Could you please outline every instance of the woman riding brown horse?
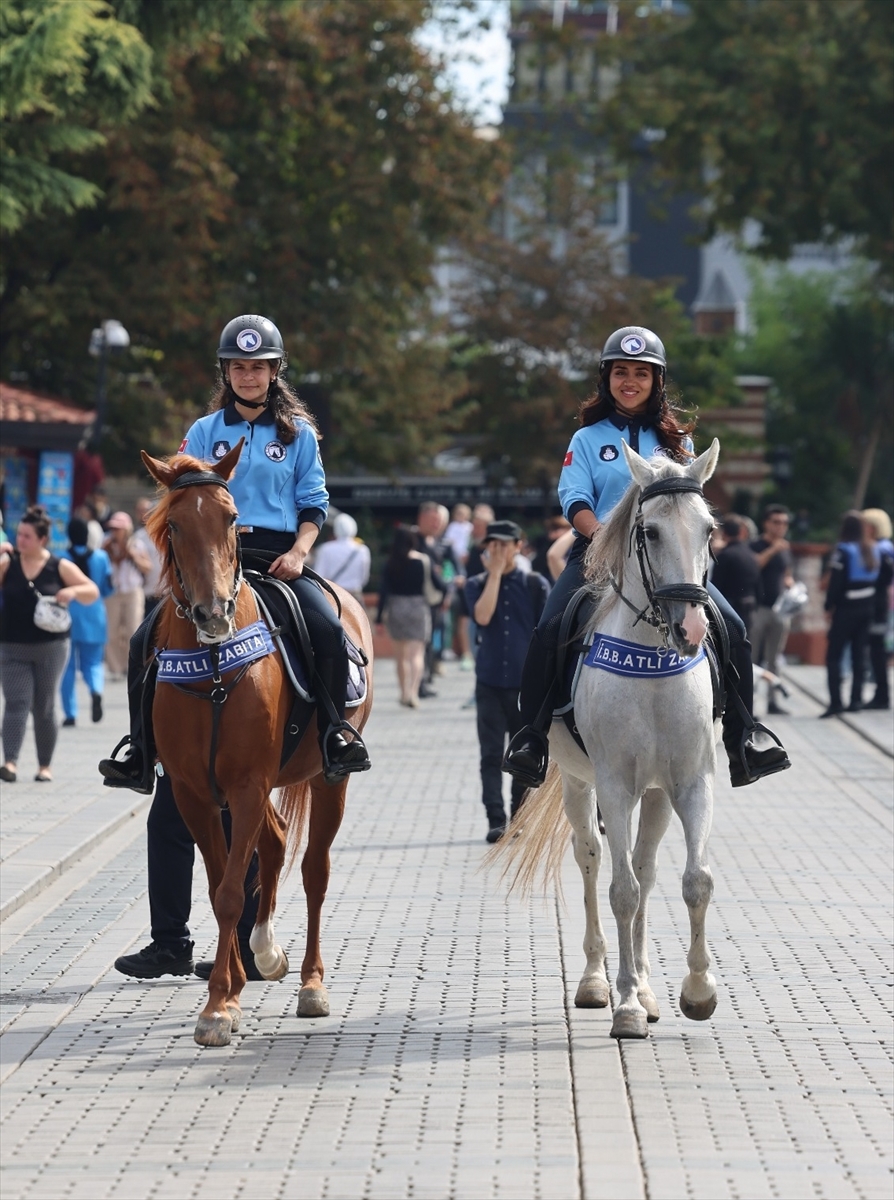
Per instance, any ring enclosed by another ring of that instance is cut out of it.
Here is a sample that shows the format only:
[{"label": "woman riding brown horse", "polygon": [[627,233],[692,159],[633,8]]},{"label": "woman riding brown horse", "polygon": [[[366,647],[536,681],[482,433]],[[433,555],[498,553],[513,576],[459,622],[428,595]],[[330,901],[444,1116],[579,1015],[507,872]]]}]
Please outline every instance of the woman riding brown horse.
[{"label": "woman riding brown horse", "polygon": [[[227,1045],[241,1015],[239,997],[246,980],[235,932],[244,901],[243,882],[255,846],[259,857],[260,903],[250,943],[259,972],[267,979],[281,978],[289,966],[284,952],[275,940],[273,923],[277,886],[289,838],[296,849],[306,822],[309,830],[301,869],[309,912],[298,1014],[317,1017],[329,1013],[319,941],[321,909],[329,878],[329,849],[342,820],[348,777],[326,783],[323,756],[312,721],[296,752],[281,769],[283,738],[294,695],[278,650],[252,661],[218,669],[217,647],[261,618],[255,596],[242,582],[236,535],[236,508],[227,485],[242,452],[241,441],[212,466],[185,454],[164,461],[142,454],[148,470],[165,490],[146,527],[165,558],[169,596],[161,611],[154,644],[172,652],[207,652],[215,666],[215,678],[183,687],[159,685],[152,713],[158,757],[172,783],[177,805],[204,858],[219,938],[207,1003],[198,1020],[194,1038],[201,1045]],[[348,593],[334,585],[348,637],[372,659],[371,633],[364,611]],[[361,731],[371,710],[371,672],[368,668],[366,697],[351,713],[351,726]],[[230,809],[232,830],[229,853],[221,822],[221,805]],[[280,811],[275,810],[269,793],[282,787]]]}]

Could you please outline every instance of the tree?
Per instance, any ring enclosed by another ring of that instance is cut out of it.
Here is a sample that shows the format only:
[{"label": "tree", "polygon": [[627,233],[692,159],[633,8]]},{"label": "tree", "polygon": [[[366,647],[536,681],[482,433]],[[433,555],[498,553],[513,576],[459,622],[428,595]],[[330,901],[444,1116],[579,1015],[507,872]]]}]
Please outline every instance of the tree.
[{"label": "tree", "polygon": [[476,448],[496,481],[509,475],[525,483],[549,486],[555,481],[570,437],[576,428],[579,402],[594,390],[600,349],[610,331],[626,324],[644,324],[660,331],[669,355],[671,389],[688,410],[740,403],[741,395],[734,383],[734,359],[726,341],[696,336],[674,296],[672,281],[654,282],[615,273],[615,250],[592,217],[598,206],[598,185],[586,182],[571,159],[549,179],[552,221],[543,220],[543,205],[516,187],[511,239],[490,228],[465,247],[465,281],[458,286],[459,307],[466,319],[454,343],[454,364],[469,381],[459,403],[468,443]]},{"label": "tree", "polygon": [[[3,371],[27,372],[33,382],[88,403],[93,379],[83,377],[84,347],[91,325],[111,314],[126,323],[145,378],[140,402],[158,412],[156,450],[171,450],[165,414],[186,403],[196,416],[212,381],[215,339],[226,320],[239,311],[265,311],[282,327],[290,353],[292,378],[311,387],[332,437],[326,444],[327,463],[391,466],[430,452],[450,411],[455,385],[443,370],[447,343],[429,335],[431,270],[439,245],[474,223],[496,185],[499,151],[481,139],[436,81],[436,67],[414,43],[414,33],[426,10],[414,0],[381,0],[357,5],[318,0],[313,3],[260,6],[255,13],[261,26],[235,65],[221,36],[185,45],[175,37],[165,43],[166,76],[154,107],[111,136],[84,164],[103,199],[92,209],[58,222],[35,221],[9,242],[0,334]],[[138,445],[123,421],[106,444],[122,471],[134,469]],[[113,394],[110,416],[122,411]]]},{"label": "tree", "polygon": [[894,106],[894,5],[872,0],[690,0],[683,16],[630,2],[622,5],[620,34],[601,43],[605,56],[621,68],[619,86],[600,112],[599,123],[619,158],[632,162],[643,155],[643,130],[655,166],[676,190],[704,196],[704,237],[723,229],[739,232],[747,219],[760,223],[757,251],[769,257],[786,258],[795,243],[855,238],[861,251],[890,271],[894,236],[894,158],[891,153],[891,113]]},{"label": "tree", "polygon": [[775,379],[768,401],[768,439],[771,449],[780,446],[791,453],[792,481],[780,495],[792,508],[808,510],[815,532],[834,533],[842,510],[870,503],[891,510],[892,413],[890,401],[894,379],[891,300],[880,297],[873,277],[865,270],[856,270],[833,286],[827,274],[799,275],[782,270],[756,275],[753,297],[756,330],[740,352],[742,369],[768,373]]},{"label": "tree", "polygon": [[57,164],[60,157],[79,156],[104,144],[105,138],[98,125],[110,126],[128,121],[150,101],[151,51],[134,26],[115,19],[106,0],[84,0],[75,4],[65,0],[5,0],[0,9],[0,125],[0,230],[12,233],[30,218],[46,213],[68,213],[95,204],[101,192],[95,183]]}]

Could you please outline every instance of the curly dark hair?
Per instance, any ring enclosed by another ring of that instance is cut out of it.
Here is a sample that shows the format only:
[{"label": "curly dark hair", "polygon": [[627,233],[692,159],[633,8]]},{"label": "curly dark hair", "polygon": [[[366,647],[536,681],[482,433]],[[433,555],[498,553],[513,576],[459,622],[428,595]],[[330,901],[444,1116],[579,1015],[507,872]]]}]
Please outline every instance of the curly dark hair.
[{"label": "curly dark hair", "polygon": [[[320,434],[315,417],[291,386],[281,376],[286,360],[279,360],[279,369],[268,390],[268,406],[275,420],[278,439],[285,445],[291,444],[296,437],[295,422],[300,419],[309,425],[319,440]],[[206,412],[210,414],[224,408],[231,402],[239,402],[239,398],[233,390],[220,362],[215,386]]]},{"label": "curly dark hair", "polygon": [[[653,385],[645,413],[650,417],[660,442],[674,460],[683,463],[695,456],[684,446],[684,440],[695,428],[696,420],[683,420],[681,411],[674,403],[668,394],[664,371],[650,363],[653,369]],[[609,378],[614,359],[600,365],[595,393],[582,402],[579,411],[579,422],[582,427],[594,424],[612,415],[617,409],[609,387]]]}]

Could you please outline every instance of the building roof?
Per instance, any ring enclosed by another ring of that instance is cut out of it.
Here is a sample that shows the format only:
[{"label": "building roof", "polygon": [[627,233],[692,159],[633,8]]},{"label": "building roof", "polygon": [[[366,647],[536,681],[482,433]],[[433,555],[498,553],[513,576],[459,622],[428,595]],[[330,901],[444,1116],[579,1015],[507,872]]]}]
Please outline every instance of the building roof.
[{"label": "building roof", "polygon": [[725,272],[721,269],[716,269],[707,287],[701,292],[692,306],[694,312],[705,311],[731,311],[735,312],[737,303],[736,295],[732,288]]},{"label": "building roof", "polygon": [[92,410],[86,410],[51,396],[35,392],[0,381],[0,418],[3,422],[53,424],[69,424],[85,427],[93,423],[96,413]]}]

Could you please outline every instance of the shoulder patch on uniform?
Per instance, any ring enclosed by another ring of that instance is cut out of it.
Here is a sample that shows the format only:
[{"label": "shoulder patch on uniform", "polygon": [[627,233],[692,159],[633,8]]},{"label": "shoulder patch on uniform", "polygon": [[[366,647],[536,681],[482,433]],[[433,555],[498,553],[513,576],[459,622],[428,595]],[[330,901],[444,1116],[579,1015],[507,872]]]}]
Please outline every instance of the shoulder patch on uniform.
[{"label": "shoulder patch on uniform", "polygon": [[573,459],[573,451],[568,450],[564,458],[563,463],[563,467],[567,467],[572,465]]},{"label": "shoulder patch on uniform", "polygon": [[619,457],[619,452],[616,446],[612,444],[607,444],[602,446],[599,452],[599,458],[603,461],[613,461]]},{"label": "shoulder patch on uniform", "polygon": [[186,449],[188,442],[188,438],[184,437],[178,449],[177,453],[183,453]]}]

